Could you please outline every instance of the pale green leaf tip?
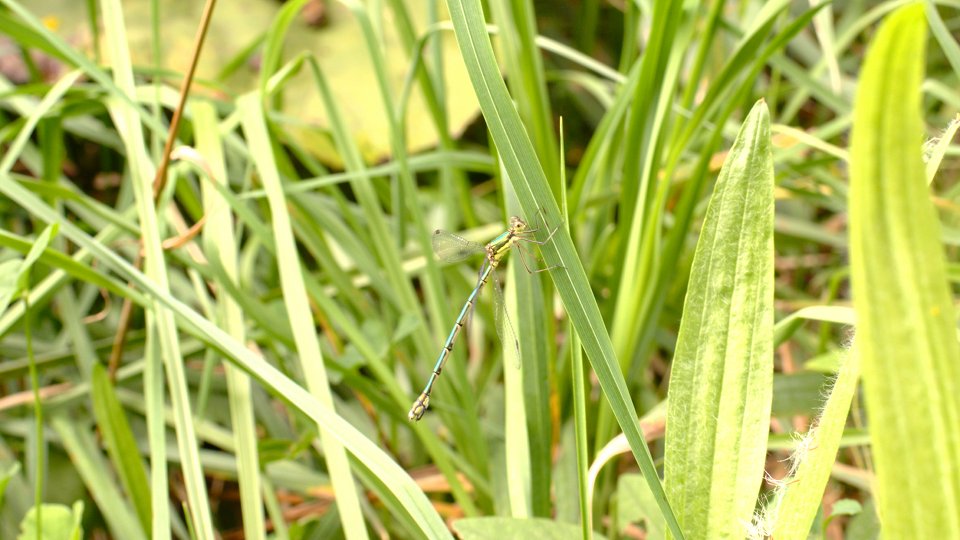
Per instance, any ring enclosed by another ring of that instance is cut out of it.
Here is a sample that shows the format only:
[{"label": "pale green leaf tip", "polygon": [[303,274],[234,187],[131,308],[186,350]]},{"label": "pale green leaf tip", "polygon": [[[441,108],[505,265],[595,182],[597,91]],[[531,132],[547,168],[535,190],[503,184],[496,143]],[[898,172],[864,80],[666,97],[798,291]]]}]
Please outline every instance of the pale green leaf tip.
[{"label": "pale green leaf tip", "polygon": [[753,119],[755,115],[761,115],[761,118],[769,118],[769,109],[766,103],[765,98],[761,97],[753,106],[748,116],[748,119]]}]

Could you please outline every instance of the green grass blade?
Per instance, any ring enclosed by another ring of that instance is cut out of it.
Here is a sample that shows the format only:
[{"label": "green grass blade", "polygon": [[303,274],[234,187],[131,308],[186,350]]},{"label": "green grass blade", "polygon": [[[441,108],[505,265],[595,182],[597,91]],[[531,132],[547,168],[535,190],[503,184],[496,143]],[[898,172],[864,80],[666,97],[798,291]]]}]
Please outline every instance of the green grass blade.
[{"label": "green grass blade", "polygon": [[[265,188],[270,206],[277,250],[277,258],[284,300],[296,344],[301,369],[305,376],[309,390],[323,404],[334,410],[334,403],[319,342],[315,330],[295,240],[293,236],[286,200],[281,187],[281,183],[260,101],[261,93],[252,93],[240,98],[239,103],[244,131],[251,147],[252,155]],[[367,538],[367,533],[360,507],[358,494],[344,447],[332,437],[321,431],[321,442],[334,488],[337,493],[337,506],[347,539]]]},{"label": "green grass blade", "polygon": [[[188,386],[173,312],[164,307],[157,306],[147,311],[147,326],[155,325],[169,394],[175,415],[175,424],[187,499],[187,510],[198,535],[212,538],[214,529],[204,475],[200,461]],[[143,131],[140,109],[123,99],[108,101],[108,110],[123,140],[127,161],[126,165],[129,179],[133,188],[143,243],[145,272],[149,280],[161,291],[169,295],[170,277],[161,243],[163,225],[155,203],[152,185],[154,173]],[[116,0],[100,0],[106,39],[110,49],[115,84],[125,96],[136,96],[134,76],[121,4]],[[147,416],[153,430],[162,419],[162,411],[149,410]],[[151,459],[163,459],[163,453],[152,447]],[[159,391],[159,385],[147,392]]]},{"label": "green grass blade", "polygon": [[587,475],[589,464],[586,411],[587,390],[582,348],[579,337],[571,326],[570,362],[573,374],[572,381],[573,385],[574,435],[576,451],[576,462],[578,506],[580,514],[581,538],[588,540],[593,537],[592,509],[592,501],[588,498]]},{"label": "green grass blade", "polygon": [[[527,440],[522,444],[526,449],[528,489],[528,509],[535,517],[549,517],[551,505],[552,440],[553,434],[550,411],[550,344],[553,334],[550,329],[550,302],[545,300],[542,283],[538,274],[529,275],[520,257],[527,257],[527,264],[536,264],[529,255],[533,252],[528,249],[523,256],[518,250],[527,248],[520,245],[511,256],[512,261],[506,271],[508,284],[507,297],[516,297],[516,316],[511,315],[520,343],[520,358],[514,361],[515,348],[512,343],[505,343],[504,367],[505,379],[509,377],[515,378],[523,383],[506,387],[508,398],[522,403],[524,428],[520,430]],[[508,444],[508,464],[514,457],[515,450]],[[510,472],[511,484],[518,476]],[[522,362],[522,370],[514,368]]]},{"label": "green grass blade", "polygon": [[[567,322],[566,326],[570,341],[569,349],[571,368],[571,379],[573,399],[573,437],[576,450],[576,471],[579,517],[581,536],[585,540],[589,540],[593,537],[591,503],[588,496],[588,471],[589,465],[586,415],[587,389],[581,342],[575,328]],[[567,190],[562,190],[561,195],[561,211],[565,217],[565,228],[569,234],[571,217]],[[565,155],[565,148],[563,116],[559,120],[560,142],[560,156]],[[565,167],[560,166],[561,185],[566,186],[567,182]]]},{"label": "green grass blade", "polygon": [[957,40],[955,27],[952,35],[950,29],[938,12],[935,2],[926,2],[926,11],[927,21],[930,27],[931,32],[953,70],[955,76],[960,76],[960,45]]},{"label": "green grass blade", "polygon": [[10,302],[14,297],[22,292],[25,296],[29,296],[29,282],[30,270],[35,263],[47,249],[58,228],[57,224],[51,224],[46,227],[31,244],[28,252],[23,260],[15,259],[4,261],[0,273],[0,313],[6,311]]},{"label": "green grass blade", "polygon": [[[238,258],[234,219],[228,209],[230,203],[219,194],[224,190],[213,189],[213,183],[220,184],[225,190],[227,186],[227,174],[215,108],[210,103],[201,101],[192,105],[198,152],[206,158],[213,176],[201,185],[208,223],[203,232],[207,257],[217,258],[226,278],[236,282],[238,274]],[[257,441],[256,420],[253,405],[252,385],[248,376],[231,364],[225,363],[224,367],[237,462],[242,517],[245,537],[254,540],[265,538],[265,529]],[[221,326],[240,342],[246,341],[245,324],[241,305],[227,294],[219,296],[218,316]]]},{"label": "green grass blade", "polygon": [[105,446],[120,478],[129,498],[132,502],[144,531],[149,530],[151,521],[151,499],[147,475],[132,430],[112,385],[103,366],[99,363],[92,366],[91,393],[94,414]]},{"label": "green grass blade", "polygon": [[899,9],[882,24],[866,56],[857,89],[851,145],[850,220],[851,281],[858,322],[857,342],[862,354],[865,396],[877,476],[876,493],[885,538],[960,538],[960,387],[960,348],[956,338],[955,311],[947,281],[939,224],[929,197],[921,154],[923,127],[920,114],[926,29],[923,4],[917,3]]},{"label": "green grass blade", "polygon": [[[450,0],[449,5],[457,39],[488,127],[525,214],[531,216],[542,210],[547,223],[560,223],[561,217],[531,143],[498,70],[479,4],[468,0]],[[541,249],[547,266],[562,265],[550,272],[563,303],[577,331],[606,396],[671,530],[678,538],[683,537],[667,502],[648,448],[643,438],[625,382],[599,309],[569,233],[562,229]]]},{"label": "green grass blade", "polygon": [[[143,296],[112,277],[92,270],[89,266],[79,261],[79,257],[71,257],[48,247],[39,258],[40,262],[53,268],[59,269],[64,273],[78,280],[95,285],[121,297],[130,298],[142,306],[146,302]],[[0,230],[0,247],[6,247],[27,254],[33,244],[32,240],[15,235],[7,231]],[[31,304],[37,303],[31,295]],[[5,325],[0,327],[1,334]]]},{"label": "green grass blade", "polygon": [[[530,365],[535,362],[525,362],[520,371],[514,367],[523,359],[542,359],[535,349],[536,339],[513,338],[509,328],[503,328],[502,336],[505,406],[504,433],[506,486],[511,517],[528,518],[532,516],[534,492],[532,467],[544,465],[535,461],[531,453],[543,447],[549,448],[534,430],[537,418],[528,418],[537,411],[532,399],[526,399],[526,390],[532,384],[529,379],[536,376],[537,368]],[[543,304],[534,300],[534,285],[517,264],[511,264],[507,271],[500,274],[505,278],[505,310],[509,320],[501,321],[503,325],[513,324],[518,336],[533,336],[537,331],[533,306]],[[515,349],[514,339],[519,339],[520,352]]]},{"label": "green grass blade", "polygon": [[100,508],[108,508],[112,511],[103,514],[109,528],[114,537],[135,540],[143,540],[147,538],[140,526],[136,514],[123,497],[109,473],[110,468],[95,440],[89,428],[62,414],[55,414],[50,420],[50,425],[57,434],[65,450],[69,453],[78,473],[89,491],[91,496]]},{"label": "green grass blade", "polygon": [[15,461],[11,462],[6,460],[5,459],[0,470],[0,508],[5,508],[5,499],[7,487],[10,482],[20,471],[20,463]]},{"label": "green grass blade", "polygon": [[696,249],[670,379],[664,465],[666,491],[684,529],[692,538],[745,536],[744,523],[750,522],[763,475],[772,396],[773,354],[773,167],[767,106],[761,100],[748,115],[720,173]]},{"label": "green grass blade", "polygon": [[824,491],[837,455],[850,407],[860,376],[860,359],[856,349],[847,352],[837,376],[829,392],[829,396],[815,425],[802,440],[792,459],[791,474],[778,485],[774,510],[771,516],[774,520],[771,536],[780,540],[806,540],[824,496]]}]

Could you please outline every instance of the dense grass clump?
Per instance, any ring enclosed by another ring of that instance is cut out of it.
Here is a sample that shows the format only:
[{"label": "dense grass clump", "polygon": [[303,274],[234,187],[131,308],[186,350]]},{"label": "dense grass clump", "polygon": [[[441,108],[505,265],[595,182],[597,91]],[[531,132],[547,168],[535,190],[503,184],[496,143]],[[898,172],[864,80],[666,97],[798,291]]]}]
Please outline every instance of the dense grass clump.
[{"label": "dense grass clump", "polygon": [[[947,538],[960,537],[960,368],[955,314],[957,153],[960,3],[755,1],[527,2],[250,2],[248,6],[105,0],[81,4],[0,0],[0,115],[0,348],[0,538],[439,538],[593,538]],[[515,225],[520,215],[529,227],[508,253],[466,253]],[[410,409],[452,331],[457,335],[428,405]]]}]

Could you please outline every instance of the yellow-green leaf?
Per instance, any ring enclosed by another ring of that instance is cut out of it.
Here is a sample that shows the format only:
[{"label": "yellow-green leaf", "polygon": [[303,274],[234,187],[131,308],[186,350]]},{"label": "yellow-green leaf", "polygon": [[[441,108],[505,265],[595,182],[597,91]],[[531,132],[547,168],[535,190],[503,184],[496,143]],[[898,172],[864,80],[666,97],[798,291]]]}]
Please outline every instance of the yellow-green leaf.
[{"label": "yellow-green leaf", "polygon": [[763,477],[772,397],[773,359],[773,174],[768,111],[764,102],[756,103],[743,125],[724,164],[708,208],[694,258],[671,374],[665,446],[665,490],[684,532],[690,538],[743,538],[752,516]]},{"label": "yellow-green leaf", "polygon": [[916,3],[899,9],[883,23],[867,53],[856,96],[851,147],[850,224],[851,277],[863,371],[866,403],[876,474],[876,494],[884,538],[960,538],[960,398],[960,349],[956,338],[955,311],[948,286],[939,222],[928,191],[922,159],[921,85],[925,58],[926,25],[923,4]]}]

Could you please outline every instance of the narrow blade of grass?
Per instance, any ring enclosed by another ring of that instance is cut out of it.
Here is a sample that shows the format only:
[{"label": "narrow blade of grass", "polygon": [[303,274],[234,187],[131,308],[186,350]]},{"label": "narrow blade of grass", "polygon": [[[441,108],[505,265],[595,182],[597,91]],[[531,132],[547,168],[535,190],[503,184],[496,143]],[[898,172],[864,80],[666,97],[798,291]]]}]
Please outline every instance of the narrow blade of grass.
[{"label": "narrow blade of grass", "polygon": [[[286,305],[302,369],[310,392],[322,403],[333,410],[334,405],[323,357],[315,330],[299,258],[286,203],[272,150],[272,146],[260,103],[261,94],[253,93],[242,97],[239,102],[245,134],[250,142],[252,154],[265,187],[270,205],[277,250],[277,261]],[[332,484],[337,493],[337,507],[347,538],[368,538],[351,469],[343,446],[332,437],[321,430],[321,440]]]},{"label": "narrow blade of grass", "polygon": [[[110,48],[114,82],[125,98],[108,101],[108,110],[122,138],[127,159],[127,177],[133,188],[143,244],[145,273],[161,292],[170,293],[170,279],[162,245],[162,223],[151,187],[155,170],[150,158],[144,135],[140,108],[128,103],[136,93],[133,71],[121,3],[116,0],[100,0],[107,43]],[[214,528],[203,470],[201,466],[189,392],[174,315],[168,308],[153,305],[147,312],[147,325],[155,327],[157,333],[149,336],[157,338],[162,356],[152,359],[162,362],[167,383],[166,387],[174,411],[178,450],[181,456],[181,469],[184,475],[188,515],[200,536],[212,537]],[[156,399],[147,401],[152,405],[158,404],[163,394],[163,380],[147,378],[154,386],[144,391],[148,396],[153,395]],[[147,415],[151,430],[161,430],[163,411],[150,408]],[[151,446],[151,460],[165,460],[165,449]],[[154,484],[153,505],[164,501],[161,493]],[[158,529],[168,528],[168,523],[154,523]],[[157,516],[165,514],[154,509],[153,514]],[[148,372],[156,373],[156,369],[148,368]]]},{"label": "narrow blade of grass", "polygon": [[[208,161],[213,178],[202,184],[204,206],[208,217],[208,225],[203,231],[207,254],[218,259],[225,278],[237,281],[239,272],[235,223],[232,214],[226,211],[229,204],[214,187],[213,182],[227,188],[227,174],[215,108],[208,102],[193,103],[194,123],[198,150]],[[224,364],[235,447],[244,533],[248,540],[265,538],[262,486],[260,475],[255,412],[251,381],[241,370],[229,363]],[[240,342],[246,341],[245,323],[240,303],[224,293],[219,306],[218,317],[223,327]]]},{"label": "narrow blade of grass", "polygon": [[[535,438],[530,430],[527,407],[531,403],[524,399],[526,388],[529,384],[528,379],[536,374],[537,370],[531,371],[514,369],[521,358],[541,358],[534,350],[534,339],[517,341],[512,332],[520,331],[518,335],[526,337],[537,330],[533,317],[533,306],[537,305],[531,296],[535,293],[528,277],[518,275],[524,271],[513,264],[504,274],[507,290],[505,294],[505,311],[510,320],[500,321],[504,326],[502,334],[505,410],[504,429],[506,485],[509,498],[510,515],[517,518],[530,518],[532,513],[532,467],[539,465],[532,458],[532,441],[544,440]],[[516,320],[514,329],[506,328]],[[549,445],[533,443],[540,448]],[[521,350],[517,351],[515,343],[519,344]]]},{"label": "narrow blade of grass", "polygon": [[536,19],[531,1],[496,0],[489,3],[493,19],[499,29],[499,42],[508,80],[514,89],[515,103],[530,132],[534,146],[549,178],[557,178],[559,160],[557,154],[553,118],[547,91],[541,52],[536,45]]},{"label": "narrow blade of grass", "polygon": [[127,493],[133,504],[144,531],[149,530],[151,521],[151,497],[146,472],[130,424],[102,365],[95,363],[92,370],[91,393],[94,414],[105,446]]},{"label": "narrow blade of grass", "polygon": [[780,540],[803,540],[807,538],[821,503],[826,485],[836,459],[850,407],[860,376],[860,359],[856,350],[850,350],[846,354],[823,410],[814,427],[802,440],[792,459],[791,473],[779,487],[774,506],[772,536]]}]

